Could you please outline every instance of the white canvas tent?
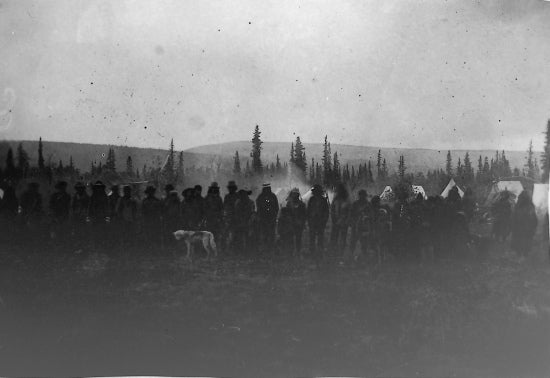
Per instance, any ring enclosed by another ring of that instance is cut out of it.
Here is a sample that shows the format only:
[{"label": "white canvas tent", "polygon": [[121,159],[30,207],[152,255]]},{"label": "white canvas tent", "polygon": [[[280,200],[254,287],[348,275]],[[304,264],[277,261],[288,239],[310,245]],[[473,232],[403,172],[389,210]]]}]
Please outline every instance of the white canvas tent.
[{"label": "white canvas tent", "polygon": [[549,184],[534,184],[532,199],[534,205],[537,213],[537,215],[541,216],[545,214],[548,210],[548,198]]},{"label": "white canvas tent", "polygon": [[380,199],[384,201],[389,201],[393,200],[395,196],[393,191],[391,187],[390,186],[386,186],[383,191],[380,195]]},{"label": "white canvas tent", "polygon": [[464,192],[456,183],[452,177],[449,182],[441,194],[441,197],[446,198],[448,197],[449,192],[452,188],[456,186],[458,190],[459,194],[461,198],[464,196]]},{"label": "white canvas tent", "polygon": [[515,203],[519,195],[524,189],[522,183],[518,180],[510,181],[512,180],[506,180],[504,181],[499,181],[493,184],[489,192],[485,205],[489,206],[500,198],[501,194],[506,191],[510,193],[510,202]]},{"label": "white canvas tent", "polygon": [[424,199],[426,200],[428,198],[423,187],[418,185],[412,185],[412,188],[415,198],[418,194],[422,194]]}]

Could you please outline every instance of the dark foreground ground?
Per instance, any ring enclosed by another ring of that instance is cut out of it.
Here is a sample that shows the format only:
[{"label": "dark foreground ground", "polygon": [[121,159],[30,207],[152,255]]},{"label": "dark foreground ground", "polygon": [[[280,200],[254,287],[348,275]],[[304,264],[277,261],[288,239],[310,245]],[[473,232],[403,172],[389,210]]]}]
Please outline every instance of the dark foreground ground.
[{"label": "dark foreground ground", "polygon": [[318,375],[391,376],[550,377],[550,267],[546,245],[538,244],[531,257],[522,262],[503,245],[493,246],[488,260],[456,259],[433,262],[393,262],[381,267],[348,265],[329,260],[319,269],[309,260],[283,258],[250,260],[242,257],[225,257],[211,263],[201,260],[191,266],[180,257],[131,253],[133,258],[104,254],[80,253],[58,254],[52,248],[3,245],[0,250],[0,376],[94,376],[98,375],[245,376],[313,376]]}]

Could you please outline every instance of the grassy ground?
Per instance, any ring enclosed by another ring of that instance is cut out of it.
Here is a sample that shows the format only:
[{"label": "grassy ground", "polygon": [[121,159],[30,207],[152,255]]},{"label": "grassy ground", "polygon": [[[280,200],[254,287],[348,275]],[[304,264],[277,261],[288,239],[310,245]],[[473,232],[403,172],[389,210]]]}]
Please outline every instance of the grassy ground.
[{"label": "grassy ground", "polygon": [[393,262],[382,267],[343,265],[330,259],[318,269],[310,260],[225,257],[211,263],[202,260],[190,265],[179,256],[135,254],[130,258],[105,254],[63,254],[44,247],[3,246],[0,250],[0,375],[51,376],[129,375],[300,376],[329,375],[394,376],[413,376],[550,377],[550,267],[546,245],[539,244],[528,261],[521,261],[504,246],[494,246],[487,261],[451,260],[425,263],[411,262]]}]

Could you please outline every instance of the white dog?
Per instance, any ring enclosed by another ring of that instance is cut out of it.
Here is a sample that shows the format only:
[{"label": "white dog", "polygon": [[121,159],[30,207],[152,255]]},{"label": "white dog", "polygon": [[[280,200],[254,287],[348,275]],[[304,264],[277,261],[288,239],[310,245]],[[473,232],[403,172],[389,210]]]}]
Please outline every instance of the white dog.
[{"label": "white dog", "polygon": [[210,259],[212,252],[217,258],[217,249],[213,233],[206,231],[192,231],[178,230],[173,233],[176,240],[182,240],[185,242],[187,249],[187,259],[190,260],[192,252],[194,252],[194,244],[200,241],[207,253],[207,258]]}]

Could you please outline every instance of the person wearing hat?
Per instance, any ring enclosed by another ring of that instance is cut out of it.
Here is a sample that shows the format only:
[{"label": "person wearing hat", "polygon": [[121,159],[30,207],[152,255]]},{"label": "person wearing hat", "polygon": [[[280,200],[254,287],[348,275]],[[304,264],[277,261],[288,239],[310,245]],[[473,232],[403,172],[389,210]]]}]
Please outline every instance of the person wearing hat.
[{"label": "person wearing hat", "polygon": [[193,213],[195,217],[192,221],[192,230],[200,230],[204,226],[205,218],[205,202],[202,196],[202,185],[195,185],[194,189],[193,202],[192,200]]},{"label": "person wearing hat", "polygon": [[307,215],[307,222],[309,227],[310,247],[309,245],[310,251],[317,261],[321,257],[324,251],[324,232],[329,216],[329,206],[327,198],[325,198],[323,189],[321,185],[315,184],[311,190],[312,195],[308,202],[306,211]]},{"label": "person wearing hat", "polygon": [[172,190],[168,193],[168,197],[164,200],[163,207],[162,218],[163,216],[163,227],[164,239],[168,244],[172,245],[176,242],[172,234],[174,232],[181,229],[182,225],[182,205],[176,190]]},{"label": "person wearing hat", "polygon": [[85,185],[81,182],[77,182],[74,187],[75,193],[72,198],[71,206],[72,212],[71,224],[72,226],[72,232],[74,239],[74,243],[77,247],[76,250],[81,250],[88,241],[86,222],[90,200],[90,196],[87,194]]},{"label": "person wearing hat", "polygon": [[119,198],[116,208],[116,216],[120,225],[120,233],[122,245],[124,247],[131,247],[135,240],[137,213],[137,201],[132,197],[132,187],[126,184],[123,188],[123,196]]},{"label": "person wearing hat", "polygon": [[234,240],[235,252],[248,253],[251,248],[253,247],[251,237],[249,230],[255,210],[255,202],[248,197],[253,193],[248,188],[244,188],[237,191],[238,198],[235,203],[234,226],[235,233]]},{"label": "person wearing hat", "polygon": [[492,234],[495,240],[500,242],[504,242],[509,235],[511,231],[512,213],[513,213],[512,204],[510,200],[510,192],[506,190],[501,193],[499,199],[493,204],[491,208],[491,212],[494,218]]},{"label": "person wearing hat", "polygon": [[367,250],[367,238],[368,234],[371,229],[372,215],[372,208],[370,203],[367,198],[367,193],[364,189],[358,190],[358,196],[357,200],[353,202],[351,209],[350,223],[351,229],[351,233],[349,249],[352,254],[354,253],[357,242],[360,242],[361,251],[366,254]]},{"label": "person wearing hat", "polygon": [[256,200],[256,205],[259,224],[259,237],[262,248],[268,251],[272,250],[275,239],[276,223],[279,210],[279,206],[277,197],[271,190],[271,186],[268,182],[262,185],[262,191]]},{"label": "person wearing hat", "polygon": [[[300,197],[300,193],[298,188],[293,188],[289,193],[285,207],[285,213],[288,213],[290,223],[289,232],[289,252],[293,254],[298,254],[301,252],[302,240],[302,236],[306,220],[306,207]],[[283,213],[281,208],[281,216],[279,220],[284,219]],[[283,230],[285,227],[281,227]]]},{"label": "person wearing hat", "polygon": [[108,235],[108,229],[107,224],[110,220],[108,197],[105,191],[106,187],[101,180],[97,180],[92,186],[92,193],[89,204],[88,212],[88,216],[91,226],[91,239],[94,249],[101,249],[105,247],[105,243]]},{"label": "person wearing hat", "polygon": [[145,238],[145,243],[151,247],[157,245],[161,240],[161,233],[162,211],[162,203],[155,195],[157,189],[153,186],[147,186],[145,190],[146,197],[142,201],[141,209],[143,220],[143,234]]},{"label": "person wearing hat", "polygon": [[234,248],[235,218],[235,205],[238,198],[237,192],[238,188],[234,180],[230,180],[227,185],[228,193],[224,196],[223,203],[224,209],[223,213],[224,223],[224,228],[222,240],[222,250],[227,247],[228,248]]},{"label": "person wearing hat", "polygon": [[332,223],[331,234],[331,247],[336,250],[337,254],[343,254],[346,248],[348,231],[350,224],[350,220],[351,204],[348,192],[344,184],[339,183],[336,187],[334,198],[331,205],[330,214]]},{"label": "person wearing hat", "polygon": [[34,228],[38,228],[40,223],[41,218],[43,214],[42,200],[42,196],[39,191],[39,184],[36,182],[32,182],[28,184],[27,189],[22,195],[20,204],[21,206],[21,215],[24,220],[27,227]]},{"label": "person wearing hat", "polygon": [[207,194],[204,200],[205,216],[205,229],[213,233],[216,242],[221,248],[221,244],[220,240],[223,223],[223,201],[220,195],[220,189],[217,182],[213,182],[208,189]]},{"label": "person wearing hat", "polygon": [[52,218],[52,225],[51,234],[52,238],[57,238],[62,243],[68,236],[69,232],[67,226],[71,202],[71,196],[66,192],[67,182],[63,181],[58,181],[55,186],[56,192],[50,195],[49,208]]}]

